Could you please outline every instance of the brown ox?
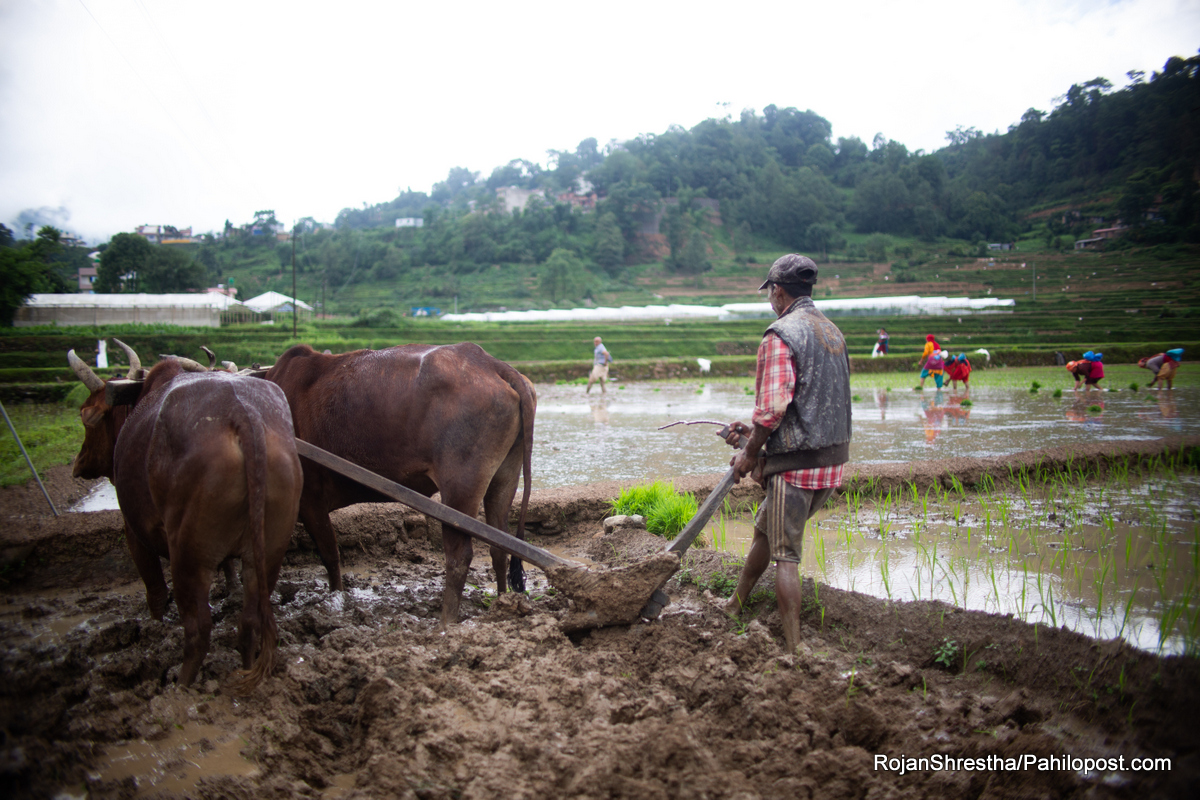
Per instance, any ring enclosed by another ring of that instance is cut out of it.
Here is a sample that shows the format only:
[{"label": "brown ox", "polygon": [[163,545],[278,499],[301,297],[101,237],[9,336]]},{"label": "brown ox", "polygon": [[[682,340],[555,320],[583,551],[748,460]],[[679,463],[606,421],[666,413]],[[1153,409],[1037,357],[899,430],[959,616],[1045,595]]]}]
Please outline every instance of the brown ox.
[{"label": "brown ox", "polygon": [[[216,570],[235,556],[242,560],[243,610],[239,631],[239,645],[244,671],[229,688],[240,693],[250,692],[273,669],[277,635],[269,598],[295,525],[303,477],[295,446],[290,413],[283,392],[267,382],[223,373],[185,374],[181,362],[166,359],[149,371],[134,407],[107,405],[104,384],[71,350],[68,360],[92,393],[80,409],[86,435],[73,469],[75,477],[110,477],[116,488],[130,551],[145,586],[152,617],[162,619],[169,597],[159,557],[169,559],[174,592],[185,630],[184,658],[178,681],[184,686],[194,681],[208,649],[212,624],[208,593]],[[141,370],[135,352],[119,341],[130,357],[132,378]]]},{"label": "brown ox", "polygon": [[[291,408],[297,437],[428,496],[440,491],[443,504],[474,517],[483,504],[486,524],[506,532],[518,481],[524,475],[524,488],[516,536],[523,538],[530,489],[531,453],[536,396],[530,381],[509,365],[490,356],[473,343],[442,346],[411,345],[333,355],[319,354],[307,345],[296,345],[283,354],[265,376],[283,389]],[[356,503],[389,501],[381,495],[306,459],[300,517],[312,537],[328,573],[331,589],[341,589],[339,553],[328,512]],[[443,624],[457,623],[461,594],[472,557],[472,541],[464,532],[446,525],[442,536],[447,569],[442,612]],[[507,554],[492,548],[492,560],[499,591],[524,590],[524,575],[519,558],[506,570]]]}]

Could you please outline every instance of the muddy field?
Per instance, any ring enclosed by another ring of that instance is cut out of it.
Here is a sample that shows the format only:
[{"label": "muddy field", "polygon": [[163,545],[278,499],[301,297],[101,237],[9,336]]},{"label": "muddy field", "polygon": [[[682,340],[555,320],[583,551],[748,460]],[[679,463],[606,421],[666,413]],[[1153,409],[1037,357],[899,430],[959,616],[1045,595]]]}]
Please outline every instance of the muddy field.
[{"label": "muddy field", "polygon": [[[194,689],[179,689],[174,682],[182,652],[182,630],[173,607],[162,624],[148,619],[142,589],[124,548],[119,511],[49,517],[37,487],[0,491],[2,578],[0,609],[0,795],[7,797],[596,797],[938,797],[1185,796],[1200,779],[1200,671],[1194,659],[1155,657],[1127,646],[934,602],[888,602],[821,586],[818,603],[807,580],[803,644],[796,655],[785,654],[774,599],[762,596],[736,621],[721,614],[708,589],[739,568],[727,555],[695,549],[666,588],[673,601],[658,621],[567,636],[558,627],[569,605],[532,569],[529,595],[495,596],[489,558],[478,548],[464,603],[464,623],[446,632],[438,627],[442,573],[439,526],[396,505],[359,506],[336,513],[348,590],[330,595],[308,537],[298,531],[274,598],[281,635],[280,666],[252,697],[234,700],[220,688],[238,664],[235,645],[241,593],[216,580],[213,645]],[[534,492],[531,540],[560,554],[606,565],[630,564],[661,548],[662,541],[638,529],[603,530],[605,509],[616,483]],[[966,482],[999,466],[986,458],[872,467],[854,480],[927,481],[952,473]],[[939,756],[990,761],[900,772],[876,767],[876,754],[898,759]],[[1024,758],[1124,759],[1124,768],[1018,768]],[[1114,452],[1154,453],[1180,442],[1110,444],[1070,455],[1100,462]],[[89,487],[57,469],[47,480],[58,505],[81,496]],[[1134,771],[1133,758],[1169,758],[1170,770]],[[680,488],[704,494],[717,480],[712,476],[678,480]],[[1065,457],[1044,452],[1004,459],[1009,464]],[[747,482],[737,491],[748,498],[757,491]]]}]

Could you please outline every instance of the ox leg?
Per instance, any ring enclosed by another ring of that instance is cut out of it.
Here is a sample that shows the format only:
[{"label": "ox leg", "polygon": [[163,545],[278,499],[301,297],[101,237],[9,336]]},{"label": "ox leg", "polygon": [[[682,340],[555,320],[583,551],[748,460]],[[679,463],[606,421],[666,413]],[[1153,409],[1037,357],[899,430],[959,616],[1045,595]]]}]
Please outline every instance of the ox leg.
[{"label": "ox leg", "polygon": [[443,596],[442,623],[444,628],[458,623],[459,619],[461,597],[473,555],[473,544],[470,536],[458,529],[444,524],[442,535],[446,566],[446,576]]},{"label": "ox leg", "polygon": [[321,509],[307,507],[302,502],[300,517],[315,545],[327,572],[330,591],[340,591],[344,589],[340,571],[340,556],[335,535],[327,512]]},{"label": "ox leg", "polygon": [[171,569],[177,603],[184,627],[184,658],[179,677],[179,684],[186,687],[193,682],[208,651],[212,626],[211,612],[209,604],[209,592],[215,571],[182,553],[172,554]]},{"label": "ox leg", "polygon": [[[510,452],[492,479],[483,500],[486,524],[504,532],[509,532],[509,517],[522,468],[523,448],[519,443]],[[521,559],[512,556],[510,563],[508,554],[495,548],[491,548],[492,561],[496,576],[498,593],[510,589],[515,592],[525,592],[525,576]]]},{"label": "ox leg", "polygon": [[168,601],[168,590],[164,577],[160,557],[146,546],[126,524],[126,540],[133,560],[146,589],[147,603],[151,616],[156,620],[162,620]]}]

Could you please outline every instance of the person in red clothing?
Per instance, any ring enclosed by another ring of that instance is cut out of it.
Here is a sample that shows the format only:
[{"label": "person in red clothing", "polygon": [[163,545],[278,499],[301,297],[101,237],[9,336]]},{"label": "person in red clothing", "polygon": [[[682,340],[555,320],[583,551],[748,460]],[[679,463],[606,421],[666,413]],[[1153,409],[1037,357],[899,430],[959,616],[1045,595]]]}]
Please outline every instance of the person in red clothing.
[{"label": "person in red clothing", "polygon": [[811,296],[818,266],[808,257],[791,254],[774,262],[763,285],[778,319],[768,327],[758,349],[755,403],[752,428],[738,421],[730,423],[729,443],[736,446],[740,434],[749,436],[748,444],[730,460],[739,479],[749,473],[766,487],[766,496],[755,521],[755,534],[733,597],[725,607],[726,613],[737,614],[771,561],[776,561],[776,594],[788,652],[793,654],[800,640],[801,585],[799,573],[805,522],[821,508],[842,479],[851,436],[851,412],[848,353],[842,333],[814,306]]},{"label": "person in red clothing", "polygon": [[958,381],[962,381],[966,390],[969,391],[969,378],[972,368],[964,352],[947,361],[947,373],[951,383],[951,387],[952,391],[956,390]]}]

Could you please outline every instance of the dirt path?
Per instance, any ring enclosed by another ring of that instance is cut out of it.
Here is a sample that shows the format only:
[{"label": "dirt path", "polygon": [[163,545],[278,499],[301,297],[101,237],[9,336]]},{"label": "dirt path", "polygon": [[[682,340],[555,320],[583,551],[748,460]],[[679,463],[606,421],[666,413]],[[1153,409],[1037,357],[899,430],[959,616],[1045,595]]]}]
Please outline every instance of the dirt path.
[{"label": "dirt path", "polygon": [[[174,608],[163,623],[148,620],[140,584],[125,554],[118,511],[51,519],[6,491],[0,548],[7,554],[0,617],[0,794],[6,797],[83,796],[97,797],[578,797],[849,798],[926,795],[951,797],[1184,796],[1199,779],[1200,670],[1194,659],[1153,657],[1124,645],[931,602],[891,603],[822,586],[805,585],[804,645],[787,656],[773,600],[758,601],[737,621],[720,614],[703,588],[717,576],[736,575],[738,564],[717,552],[694,549],[666,588],[673,600],[659,621],[568,636],[558,626],[568,607],[534,569],[529,596],[490,594],[489,560],[477,550],[461,626],[438,629],[442,572],[439,528],[397,506],[357,506],[334,515],[347,569],[347,592],[330,594],[306,536],[298,534],[279,585],[280,667],[253,697],[235,701],[219,689],[237,664],[235,645],[241,592],[214,587],[214,641],[195,689],[175,687],[183,636]],[[611,565],[634,562],[661,548],[662,541],[639,530],[602,531],[601,520],[615,483],[535,493],[533,541],[563,554]],[[878,487],[890,481],[947,479],[946,467],[927,463],[860,471],[855,480]],[[876,768],[875,756],[993,759],[946,770],[927,763],[904,773]],[[1036,758],[1124,758],[1124,770],[1037,769]],[[1088,455],[1097,470],[1118,451],[1147,457],[1187,442],[1109,445]],[[1171,758],[1171,771],[1134,772],[1132,758]],[[995,471],[995,464],[955,459],[958,478]],[[708,475],[676,482],[702,495],[716,480]],[[51,474],[50,485],[64,496],[87,490]],[[1085,455],[1044,453],[1016,458],[1030,464]],[[1035,757],[1026,770],[1002,760]]]}]

